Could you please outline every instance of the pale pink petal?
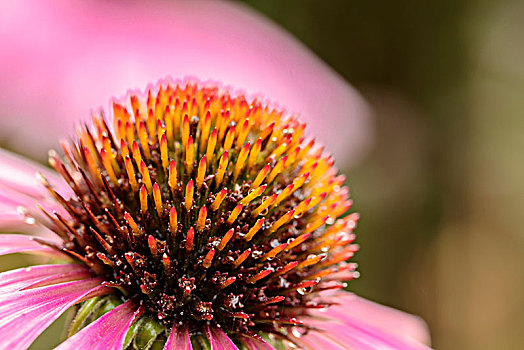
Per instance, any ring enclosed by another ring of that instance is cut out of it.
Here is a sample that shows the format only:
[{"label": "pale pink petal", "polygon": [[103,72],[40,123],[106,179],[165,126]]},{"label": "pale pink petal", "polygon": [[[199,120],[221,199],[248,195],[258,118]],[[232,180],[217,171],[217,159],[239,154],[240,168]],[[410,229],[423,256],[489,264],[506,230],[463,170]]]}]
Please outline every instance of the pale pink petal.
[{"label": "pale pink petal", "polygon": [[192,348],[188,326],[184,324],[175,324],[172,328],[170,334],[166,343],[163,350],[192,350]]},{"label": "pale pink petal", "polygon": [[322,141],[339,160],[339,165],[353,163],[371,141],[371,129],[368,107],[357,92],[307,48],[272,22],[247,7],[237,3],[222,1],[194,2],[161,1],[133,2],[63,0],[21,0],[7,3],[0,5],[0,40],[9,51],[0,56],[0,111],[14,118],[0,118],[0,129],[3,136],[8,137],[11,145],[32,152],[42,158],[48,148],[57,146],[56,135],[69,135],[76,121],[87,117],[91,108],[106,104],[110,96],[123,96],[128,89],[143,88],[147,84],[170,75],[177,79],[190,75],[203,80],[215,80],[268,98],[279,103],[289,111],[298,113],[309,125],[309,132]]},{"label": "pale pink petal", "polygon": [[15,191],[39,200],[43,200],[47,198],[47,192],[45,188],[37,178],[37,173],[41,173],[55,188],[60,193],[64,195],[72,193],[63,179],[53,171],[46,168],[38,164],[11,153],[3,149],[0,149],[0,183],[4,186],[10,188]]},{"label": "pale pink petal", "polygon": [[64,312],[75,304],[95,296],[103,295],[112,292],[111,288],[100,286],[102,279],[97,278],[82,280],[15,292],[8,294],[4,294],[0,300],[0,334],[9,335],[0,338],[0,348],[14,350],[25,349],[53,322]]},{"label": "pale pink petal", "polygon": [[8,293],[24,289],[34,288],[43,286],[53,284],[71,281],[91,277],[91,272],[87,267],[77,264],[62,264],[58,265],[40,265],[22,268],[1,273],[0,276],[0,294]]},{"label": "pale pink petal", "polygon": [[66,258],[67,256],[50,247],[41,244],[35,241],[33,237],[24,235],[16,234],[0,234],[0,255],[3,255],[17,253],[31,253],[55,256],[55,257]]},{"label": "pale pink petal", "polygon": [[262,339],[255,339],[251,337],[242,335],[238,337],[240,341],[247,349],[252,350],[274,350],[274,347],[272,346],[264,340]]},{"label": "pale pink petal", "polygon": [[226,333],[219,328],[215,326],[211,326],[206,324],[205,329],[205,333],[211,345],[211,350],[239,350],[236,346],[232,341],[227,335]]},{"label": "pale pink petal", "polygon": [[76,349],[89,350],[103,349],[106,350],[122,350],[126,334],[129,328],[136,319],[138,314],[136,303],[132,300],[129,300],[113,309],[67,340],[59,345],[55,350],[78,350]]}]

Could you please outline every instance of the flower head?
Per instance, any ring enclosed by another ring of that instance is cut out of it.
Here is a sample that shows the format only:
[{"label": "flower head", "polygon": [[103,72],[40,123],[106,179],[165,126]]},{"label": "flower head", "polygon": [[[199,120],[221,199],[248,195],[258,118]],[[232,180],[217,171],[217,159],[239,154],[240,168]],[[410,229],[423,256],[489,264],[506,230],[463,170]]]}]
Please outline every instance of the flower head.
[{"label": "flower head", "polygon": [[[314,349],[323,346],[364,349],[365,343],[396,348],[424,348],[421,344],[402,335],[392,335],[375,325],[363,330],[357,313],[345,315],[337,304],[355,304],[355,297],[341,291],[347,281],[357,277],[356,264],[347,262],[358,249],[353,232],[359,215],[353,213],[343,217],[352,204],[343,178],[333,166],[333,158],[304,133],[305,125],[296,118],[259,101],[209,83],[163,81],[143,93],[131,93],[123,100],[113,102],[109,119],[102,112],[92,117],[92,125],[79,126],[76,139],[62,143],[63,158],[51,151],[49,162],[69,188],[53,186],[58,179],[38,176],[52,199],[50,205],[23,209],[26,218],[44,225],[59,238],[50,239],[8,235],[0,236],[0,252],[37,252],[67,257],[78,264],[45,265],[5,273],[0,289],[0,330],[18,325],[22,326],[13,337],[1,341],[4,346],[26,347],[49,323],[74,304],[81,303],[71,327],[70,338],[60,346],[64,349],[107,346],[112,349],[131,347],[146,348],[155,344],[166,349],[206,348],[219,349],[257,349],[291,345]],[[17,318],[11,325],[4,320],[16,317],[29,317],[34,311],[40,315],[24,327]],[[336,336],[352,330],[342,343]]]}]

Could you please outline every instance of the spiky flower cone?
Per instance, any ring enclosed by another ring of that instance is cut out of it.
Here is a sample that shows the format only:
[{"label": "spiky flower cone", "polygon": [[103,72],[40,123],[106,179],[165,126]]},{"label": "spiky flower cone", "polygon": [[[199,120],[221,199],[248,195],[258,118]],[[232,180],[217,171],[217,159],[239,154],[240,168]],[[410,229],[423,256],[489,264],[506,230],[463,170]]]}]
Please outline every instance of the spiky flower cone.
[{"label": "spiky flower cone", "polygon": [[358,218],[354,213],[338,220],[352,205],[343,178],[333,166],[333,159],[313,140],[304,137],[304,125],[295,118],[256,100],[250,100],[217,87],[195,83],[172,83],[165,81],[143,94],[130,94],[127,99],[113,103],[113,115],[109,124],[102,114],[93,117],[93,127],[81,126],[76,141],[63,143],[63,159],[52,153],[50,159],[52,165],[69,184],[74,194],[69,200],[59,194],[43,179],[51,192],[68,214],[46,213],[40,220],[63,238],[65,245],[58,248],[90,267],[93,272],[105,280],[104,285],[116,288],[113,296],[87,301],[79,311],[73,325],[72,334],[112,307],[131,299],[140,305],[140,321],[129,331],[127,345],[138,347],[153,340],[163,346],[174,323],[187,328],[195,348],[207,346],[204,334],[213,326],[221,329],[239,345],[245,337],[284,339],[292,329],[305,332],[310,326],[301,320],[311,309],[329,307],[320,292],[345,287],[344,281],[356,276],[355,264],[346,262],[357,250],[352,232]]}]

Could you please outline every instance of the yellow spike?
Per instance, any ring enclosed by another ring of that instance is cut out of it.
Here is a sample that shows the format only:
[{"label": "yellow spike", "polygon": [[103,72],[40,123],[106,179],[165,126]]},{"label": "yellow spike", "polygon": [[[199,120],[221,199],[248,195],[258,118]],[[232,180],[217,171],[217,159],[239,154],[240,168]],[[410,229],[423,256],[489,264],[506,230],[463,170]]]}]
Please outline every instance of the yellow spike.
[{"label": "yellow spike", "polygon": [[156,116],[155,118],[154,112],[152,108],[148,108],[148,111],[146,121],[147,130],[151,138],[154,139],[156,136]]},{"label": "yellow spike", "polygon": [[213,159],[214,150],[216,145],[217,139],[217,130],[215,127],[212,132],[207,145],[206,156],[207,160],[211,162]]},{"label": "yellow spike", "polygon": [[278,159],[286,150],[288,146],[289,145],[285,142],[283,143],[281,143],[272,153],[269,157],[269,158]]},{"label": "yellow spike", "polygon": [[262,130],[262,132],[260,136],[261,139],[264,140],[273,133],[274,125],[275,127],[275,122],[272,122],[272,123]]},{"label": "yellow spike", "polygon": [[223,140],[226,132],[228,128],[226,127],[229,125],[230,119],[230,109],[226,110],[222,118],[221,122],[219,126],[218,132],[219,132],[218,136],[218,140],[221,141]]},{"label": "yellow spike", "polygon": [[274,232],[279,229],[282,225],[286,224],[288,221],[292,219],[294,214],[295,210],[291,210],[289,211],[272,224],[268,231],[268,234],[270,234]]},{"label": "yellow spike", "polygon": [[280,253],[286,248],[287,244],[288,243],[282,243],[265,254],[260,258],[261,261],[265,261],[273,258]]},{"label": "yellow spike", "polygon": [[273,205],[275,207],[277,206],[286,198],[293,192],[294,184],[290,184],[280,192],[275,201]]},{"label": "yellow spike", "polygon": [[243,205],[242,204],[238,204],[233,210],[227,220],[227,224],[231,225],[237,218],[241,212],[243,207]]},{"label": "yellow spike", "polygon": [[259,272],[253,276],[247,279],[246,282],[253,284],[262,279],[266,277],[270,274],[271,274],[272,270],[268,269],[267,269]]},{"label": "yellow spike", "polygon": [[300,146],[296,146],[292,151],[288,152],[288,158],[287,163],[288,167],[294,164],[297,159],[298,155],[299,154],[301,149]]},{"label": "yellow spike", "polygon": [[249,119],[247,118],[241,127],[240,132],[237,138],[236,145],[237,150],[240,146],[241,148],[244,143],[246,139],[249,132],[249,128],[250,124]]},{"label": "yellow spike", "polygon": [[205,154],[201,159],[199,163],[196,180],[197,190],[200,190],[201,186],[202,187],[204,179],[206,172],[206,170],[207,162]]},{"label": "yellow spike", "polygon": [[127,222],[131,228],[135,236],[139,237],[143,235],[143,232],[141,231],[131,215],[130,214],[126,212],[124,215],[124,217]]},{"label": "yellow spike", "polygon": [[309,176],[309,173],[306,173],[298,177],[293,180],[293,184],[294,186],[292,192],[294,192],[298,189],[305,183]]},{"label": "yellow spike", "polygon": [[125,137],[128,144],[129,145],[131,146],[135,140],[135,137],[133,125],[129,122],[126,122],[125,129]]},{"label": "yellow spike", "polygon": [[284,168],[288,156],[287,155],[283,157],[276,163],[276,164],[270,173],[268,177],[268,178],[267,182],[270,183],[281,173]]},{"label": "yellow spike", "polygon": [[128,154],[125,158],[125,165],[130,185],[132,189],[135,194],[138,190],[138,184],[136,178],[136,176],[132,162]]},{"label": "yellow spike", "polygon": [[233,124],[229,129],[226,135],[223,148],[225,152],[229,152],[232,146],[234,140],[235,134],[235,127]]},{"label": "yellow spike", "polygon": [[305,260],[298,264],[297,269],[301,269],[315,264],[319,262],[325,258],[325,256],[324,254],[320,254],[318,255],[314,255],[308,256]]},{"label": "yellow spike", "polygon": [[151,194],[153,189],[151,180],[148,168],[143,160],[142,160],[140,164],[140,171],[142,175],[142,181],[145,185],[149,194]]},{"label": "yellow spike", "polygon": [[224,152],[220,160],[216,176],[215,177],[215,181],[217,189],[218,187],[221,183],[224,177],[225,172],[227,169],[228,164],[229,160],[228,155],[228,151]]},{"label": "yellow spike", "polygon": [[151,155],[149,147],[148,134],[146,127],[143,121],[142,120],[139,124],[138,129],[138,137],[144,153],[145,159],[150,160],[151,159]]},{"label": "yellow spike", "polygon": [[276,199],[278,195],[279,194],[273,194],[273,195],[267,198],[252,212],[252,216],[255,217],[257,216],[270,206],[272,204],[273,204]]},{"label": "yellow spike", "polygon": [[253,146],[253,148],[252,148],[248,159],[248,163],[247,165],[248,169],[252,168],[252,167],[256,160],[258,155],[260,152],[262,143],[262,139],[260,138],[258,138],[258,139]]},{"label": "yellow spike", "polygon": [[225,247],[229,241],[232,237],[234,233],[234,229],[230,229],[223,237],[220,243],[217,248],[220,251],[222,251]]},{"label": "yellow spike", "polygon": [[185,114],[183,119],[182,126],[182,146],[183,150],[187,150],[187,146],[190,134],[190,131],[189,118],[187,114]]},{"label": "yellow spike", "polygon": [[312,196],[312,199],[309,205],[306,210],[306,211],[314,207],[320,203],[326,196],[327,194],[328,193],[324,192],[318,195]]},{"label": "yellow spike", "polygon": [[124,160],[128,155],[129,157],[129,149],[125,140],[123,138],[121,139],[120,140],[120,145],[122,157]]},{"label": "yellow spike", "polygon": [[140,189],[139,193],[141,208],[142,213],[146,213],[148,210],[148,197],[146,188],[145,188],[143,184]]},{"label": "yellow spike", "polygon": [[102,180],[100,172],[98,168],[95,160],[92,153],[91,153],[87,147],[84,147],[84,154],[90,171],[93,177],[94,176],[101,185],[103,183]]},{"label": "yellow spike", "polygon": [[202,263],[202,264],[206,269],[210,267],[211,267],[212,261],[214,257],[215,253],[215,251],[213,247],[211,250],[209,250],[204,259]]},{"label": "yellow spike", "polygon": [[321,227],[321,226],[325,224],[329,217],[329,215],[318,219],[312,223],[308,224],[305,229],[304,232],[305,233],[310,233]]},{"label": "yellow spike", "polygon": [[224,188],[217,194],[211,206],[212,211],[216,211],[217,210],[224,199],[227,193],[227,189]]},{"label": "yellow spike", "polygon": [[168,155],[168,151],[167,140],[165,135],[162,135],[160,142],[160,146],[161,156],[162,166],[165,172],[166,168],[167,169],[169,162]]},{"label": "yellow spike", "polygon": [[241,204],[246,205],[254,199],[261,195],[265,190],[267,186],[268,185],[263,185],[256,189],[250,191],[250,193],[240,201]]},{"label": "yellow spike", "polygon": [[188,141],[187,146],[185,150],[186,156],[186,170],[188,175],[191,176],[192,171],[193,169],[194,149],[193,137],[190,134]]},{"label": "yellow spike", "polygon": [[258,232],[263,225],[265,220],[266,219],[262,218],[258,220],[257,221],[255,224],[248,232],[244,237],[244,239],[248,242],[252,239],[254,235]]},{"label": "yellow spike", "polygon": [[207,210],[206,206],[202,206],[199,212],[199,215],[197,221],[196,228],[198,232],[202,232],[205,226],[207,215]]},{"label": "yellow spike", "polygon": [[311,139],[300,151],[297,157],[299,159],[304,159],[305,155],[309,152],[315,143],[315,139]]},{"label": "yellow spike", "polygon": [[300,204],[295,207],[295,216],[301,216],[307,209],[309,205],[312,200],[312,198],[308,198],[298,203]]},{"label": "yellow spike", "polygon": [[258,174],[253,182],[251,186],[251,188],[258,188],[258,187],[263,181],[269,172],[270,170],[270,166],[268,163]]},{"label": "yellow spike", "polygon": [[159,144],[161,143],[162,136],[166,135],[165,134],[165,128],[163,124],[161,119],[157,119],[157,136]]},{"label": "yellow spike", "polygon": [[174,110],[173,106],[169,105],[167,105],[165,109],[165,131],[167,138],[168,141],[171,145],[173,142],[173,130],[174,114]]},{"label": "yellow spike", "polygon": [[171,207],[169,214],[169,222],[170,230],[172,234],[176,234],[176,233],[178,229],[177,212],[175,208],[176,207]]},{"label": "yellow spike", "polygon": [[162,199],[160,190],[158,185],[155,181],[155,183],[153,186],[153,197],[155,204],[156,209],[159,217],[163,216],[162,215],[163,208],[162,205]]},{"label": "yellow spike", "polygon": [[234,262],[233,264],[235,269],[236,268],[242,264],[247,258],[250,254],[251,253],[251,249],[247,249],[241,254],[239,256]]},{"label": "yellow spike", "polygon": [[137,96],[135,95],[131,95],[130,97],[130,101],[132,108],[133,115],[135,116],[135,119],[137,119],[139,112],[140,108],[140,104]]},{"label": "yellow spike", "polygon": [[248,142],[241,150],[239,153],[235,166],[233,176],[234,180],[236,180],[242,169],[248,155],[250,147],[250,143]]},{"label": "yellow spike", "polygon": [[205,148],[209,135],[211,124],[211,115],[209,110],[207,110],[202,127],[200,137],[200,145],[199,150],[203,151]]},{"label": "yellow spike", "polygon": [[305,241],[310,235],[310,233],[306,233],[299,236],[293,240],[289,243],[285,250],[288,251],[292,249]]},{"label": "yellow spike", "polygon": [[110,157],[107,153],[105,149],[102,149],[100,153],[104,167],[105,168],[112,183],[116,186],[118,186],[118,181],[112,166]]},{"label": "yellow spike", "polygon": [[104,137],[103,140],[103,148],[109,157],[113,169],[117,175],[120,174],[121,169],[120,168],[116,160],[116,157],[112,149],[111,142],[108,137]]},{"label": "yellow spike", "polygon": [[142,158],[141,154],[140,149],[137,142],[135,141],[134,140],[132,144],[133,156],[134,161],[135,159],[135,164],[139,167],[142,162]]},{"label": "yellow spike", "polygon": [[176,164],[174,160],[171,160],[169,166],[169,178],[168,182],[171,189],[173,192],[177,187],[177,173]]},{"label": "yellow spike", "polygon": [[185,207],[187,211],[188,212],[189,212],[193,204],[194,186],[193,180],[191,179],[190,179],[186,186],[185,197]]}]

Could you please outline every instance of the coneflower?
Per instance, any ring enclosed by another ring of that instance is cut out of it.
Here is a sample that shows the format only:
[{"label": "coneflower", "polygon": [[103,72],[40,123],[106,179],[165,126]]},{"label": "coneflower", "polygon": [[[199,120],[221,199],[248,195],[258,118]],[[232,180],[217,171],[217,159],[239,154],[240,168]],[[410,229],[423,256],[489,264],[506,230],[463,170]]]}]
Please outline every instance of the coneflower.
[{"label": "coneflower", "polygon": [[361,349],[382,348],[411,349],[426,347],[402,331],[384,329],[384,325],[362,322],[357,311],[353,316],[351,305],[357,303],[356,297],[343,291],[348,281],[358,276],[355,263],[348,262],[358,249],[353,232],[359,216],[355,213],[346,214],[352,205],[343,175],[339,175],[332,157],[304,133],[305,125],[296,118],[256,99],[252,100],[213,84],[163,81],[143,93],[130,93],[125,100],[113,102],[110,117],[100,113],[92,117],[92,125],[80,125],[75,139],[61,144],[63,157],[50,151],[50,163],[70,189],[58,188],[40,172],[38,176],[53,202],[22,209],[25,217],[46,227],[60,239],[50,239],[16,235],[0,235],[0,253],[37,252],[70,259],[68,264],[42,265],[7,272],[0,275],[0,330],[5,334],[0,341],[2,348],[27,348],[38,335],[63,312],[77,304],[67,339],[59,349],[267,349],[283,347]]}]

